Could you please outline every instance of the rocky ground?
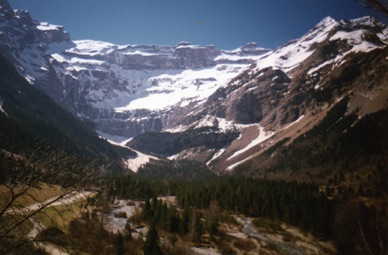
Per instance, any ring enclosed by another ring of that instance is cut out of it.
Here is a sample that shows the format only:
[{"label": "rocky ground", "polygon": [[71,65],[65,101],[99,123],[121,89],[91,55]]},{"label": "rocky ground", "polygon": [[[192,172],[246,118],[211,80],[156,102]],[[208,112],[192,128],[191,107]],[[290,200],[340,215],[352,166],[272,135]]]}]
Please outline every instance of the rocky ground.
[{"label": "rocky ground", "polygon": [[[300,230],[280,222],[271,221],[267,219],[256,219],[248,218],[243,215],[232,215],[233,221],[224,222],[220,222],[218,229],[220,233],[217,242],[209,242],[207,236],[203,236],[203,242],[199,244],[194,244],[178,237],[175,247],[169,247],[170,250],[184,249],[186,254],[197,254],[199,255],[208,254],[212,255],[225,254],[225,252],[233,252],[233,254],[267,254],[278,255],[283,254],[306,255],[335,254],[336,251],[332,243],[318,239],[308,233],[304,233]],[[114,209],[108,214],[106,226],[107,229],[114,232],[123,231],[128,218],[133,216],[140,208],[142,202],[127,200],[118,200],[115,204]],[[161,232],[160,235],[163,245],[171,245],[169,239],[168,234]],[[140,232],[144,237],[148,228],[137,228],[133,235],[139,236]],[[173,197],[159,198],[168,203],[174,203]],[[114,216],[125,214],[127,218],[120,218]]]}]

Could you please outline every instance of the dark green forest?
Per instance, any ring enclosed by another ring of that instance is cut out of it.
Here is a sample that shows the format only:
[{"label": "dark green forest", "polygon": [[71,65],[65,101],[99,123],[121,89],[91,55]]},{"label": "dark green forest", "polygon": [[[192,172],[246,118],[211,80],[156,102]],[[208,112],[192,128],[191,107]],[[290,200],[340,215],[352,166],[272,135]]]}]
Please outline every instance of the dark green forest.
[{"label": "dark green forest", "polygon": [[[144,199],[145,203],[140,219],[155,224],[159,229],[178,234],[192,233],[198,231],[202,233],[206,232],[211,236],[216,236],[218,223],[222,215],[242,214],[250,217],[282,222],[298,227],[307,233],[311,233],[326,240],[335,240],[337,249],[344,254],[353,254],[355,247],[360,246],[360,227],[368,234],[368,244],[377,252],[382,251],[377,236],[381,237],[385,230],[376,228],[376,224],[382,224],[381,218],[385,212],[380,208],[367,207],[358,201],[359,195],[357,190],[349,190],[343,191],[334,198],[329,198],[327,190],[320,191],[318,185],[302,183],[281,181],[272,181],[240,177],[215,177],[199,180],[160,180],[130,176],[123,178],[112,180],[116,189],[110,191],[121,198]],[[156,199],[157,196],[173,195],[177,197],[177,206],[169,206]],[[195,217],[206,219],[196,227],[188,222],[195,222]],[[209,217],[208,211],[215,210],[219,213],[217,217]]]}]

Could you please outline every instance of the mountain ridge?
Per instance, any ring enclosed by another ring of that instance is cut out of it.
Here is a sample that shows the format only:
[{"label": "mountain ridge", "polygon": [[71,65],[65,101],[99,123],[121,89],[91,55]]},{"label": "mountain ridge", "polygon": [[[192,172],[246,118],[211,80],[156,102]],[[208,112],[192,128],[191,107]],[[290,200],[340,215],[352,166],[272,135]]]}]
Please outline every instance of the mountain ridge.
[{"label": "mountain ridge", "polygon": [[[213,45],[201,46],[183,42],[175,46],[149,45],[115,45],[110,43],[87,40],[72,41],[63,27],[35,21],[24,11],[13,11],[5,5],[1,12],[1,18],[5,24],[2,29],[0,51],[13,61],[24,77],[78,117],[93,121],[99,133],[122,141],[134,138],[127,144],[138,149],[176,159],[195,158],[217,171],[231,170],[272,145],[286,138],[293,140],[323,119],[326,112],[342,98],[351,95],[350,108],[364,111],[359,118],[387,107],[375,99],[372,103],[362,97],[366,94],[375,95],[380,101],[385,100],[387,76],[384,72],[388,30],[386,25],[371,17],[337,21],[329,17],[325,18],[300,38],[291,41],[273,50],[262,49],[253,42],[232,51],[217,50]],[[158,134],[155,143],[168,141],[165,147],[170,149],[156,152],[152,144],[143,144],[150,136],[147,132]],[[206,144],[206,137],[227,137],[228,132],[240,135],[210,148]],[[201,134],[202,145],[190,138],[192,134]],[[173,141],[184,144],[174,147]],[[301,129],[289,132],[297,127]]]},{"label": "mountain ridge", "polygon": [[[73,174],[77,175],[84,174],[88,171],[94,171],[98,168],[102,168],[101,174],[120,172],[124,170],[121,164],[121,157],[136,157],[135,153],[128,149],[118,149],[97,136],[92,124],[75,118],[72,114],[58,105],[45,94],[32,86],[20,75],[11,63],[2,56],[0,56],[0,148],[2,161],[7,161],[17,156],[24,161],[34,165],[42,171],[42,175],[53,174],[61,175],[66,174]],[[6,167],[6,163],[2,162],[0,167]],[[78,172],[82,167],[86,168]]]}]

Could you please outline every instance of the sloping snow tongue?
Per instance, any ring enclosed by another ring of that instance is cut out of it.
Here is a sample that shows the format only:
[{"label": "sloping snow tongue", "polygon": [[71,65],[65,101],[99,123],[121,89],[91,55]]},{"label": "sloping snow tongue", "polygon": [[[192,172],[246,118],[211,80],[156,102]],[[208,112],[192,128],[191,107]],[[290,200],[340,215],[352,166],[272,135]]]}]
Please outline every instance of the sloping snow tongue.
[{"label": "sloping snow tongue", "polygon": [[244,148],[233,153],[227,160],[230,160],[242,154],[252,148],[256,146],[270,138],[274,135],[274,132],[268,131],[266,132],[263,127],[262,127],[259,125],[257,125],[259,130],[259,135],[254,139],[245,147]]},{"label": "sloping snow tongue", "polygon": [[132,159],[132,158],[125,160],[125,163],[128,169],[132,170],[133,172],[137,172],[139,168],[150,162],[152,160],[158,160],[158,158],[142,153],[138,151],[134,150],[137,154],[137,157]]},{"label": "sloping snow tongue", "polygon": [[0,97],[0,112],[4,113],[8,118],[8,115],[4,109],[3,108],[3,100],[1,96]]}]

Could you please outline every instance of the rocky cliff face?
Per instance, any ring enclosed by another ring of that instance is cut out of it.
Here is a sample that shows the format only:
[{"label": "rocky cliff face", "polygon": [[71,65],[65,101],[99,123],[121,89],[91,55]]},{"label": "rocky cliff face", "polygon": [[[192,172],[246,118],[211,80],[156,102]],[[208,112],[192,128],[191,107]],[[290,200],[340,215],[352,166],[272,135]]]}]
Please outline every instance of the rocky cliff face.
[{"label": "rocky cliff face", "polygon": [[171,128],[173,124],[167,114],[174,105],[184,105],[205,100],[214,91],[251,64],[262,54],[268,51],[251,43],[233,51],[221,51],[212,46],[199,46],[184,42],[174,46],[148,45],[114,45],[109,43],[92,41],[71,41],[69,34],[62,27],[32,20],[27,11],[13,11],[7,2],[3,1],[1,16],[0,52],[13,61],[20,72],[31,84],[40,88],[62,105],[78,116],[92,120],[100,132],[127,137],[131,137],[146,131],[159,131],[166,128]]},{"label": "rocky cliff face", "polygon": [[[384,71],[387,46],[386,36],[388,31],[385,25],[371,18],[366,17],[361,19],[337,21],[329,18],[325,19],[300,39],[292,42],[264,55],[246,70],[229,81],[227,85],[216,90],[199,109],[194,110],[197,119],[201,119],[208,115],[242,124],[252,124],[260,122],[269,128],[275,129],[294,121],[306,113],[319,112],[351,90],[359,90],[363,91],[385,86],[386,75]],[[194,114],[188,114],[192,121]]]},{"label": "rocky cliff face", "polygon": [[[387,29],[385,25],[367,17],[362,19],[337,21],[329,18],[325,19],[301,38],[264,55],[247,69],[218,89],[203,104],[182,108],[176,108],[170,113],[174,120],[176,131],[188,130],[206,126],[218,128],[218,131],[232,130],[240,133],[240,137],[227,146],[216,151],[207,150],[206,162],[218,169],[233,169],[283,139],[293,139],[320,122],[328,110],[343,97],[350,96],[348,114],[356,111],[360,119],[366,114],[387,108],[387,83],[388,77],[386,71],[387,67]],[[178,117],[173,114],[178,111],[183,113]],[[209,161],[213,154],[217,158]]]},{"label": "rocky cliff face", "polygon": [[[234,51],[221,51],[212,46],[199,46],[184,42],[174,46],[146,45],[114,45],[109,43],[92,41],[71,41],[69,34],[62,27],[33,20],[27,11],[12,9],[6,1],[2,1],[1,17],[0,52],[5,55],[15,64],[19,71],[30,83],[46,92],[56,101],[78,116],[94,121],[101,132],[119,136],[131,137],[146,131],[161,131],[169,122],[166,113],[174,104],[187,104],[193,101],[202,101],[216,89],[249,65],[260,55],[268,51],[258,47],[252,43]],[[157,95],[161,95],[162,100],[153,100]]]}]

